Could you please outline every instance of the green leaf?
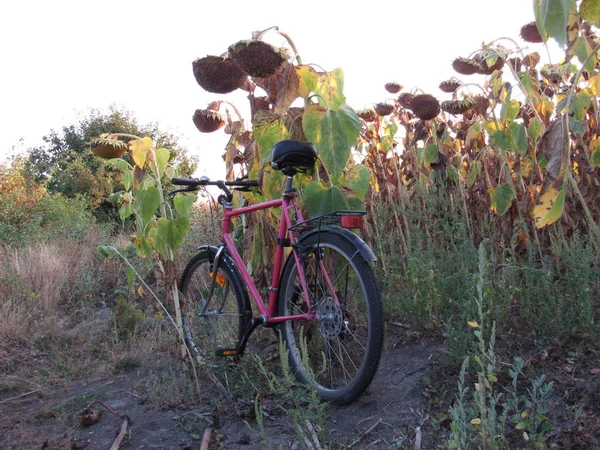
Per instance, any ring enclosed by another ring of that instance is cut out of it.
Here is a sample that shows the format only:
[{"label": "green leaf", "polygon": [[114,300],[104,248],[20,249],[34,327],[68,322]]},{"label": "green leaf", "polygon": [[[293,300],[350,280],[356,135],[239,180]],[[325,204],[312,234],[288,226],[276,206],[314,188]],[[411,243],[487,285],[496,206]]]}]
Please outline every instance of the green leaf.
[{"label": "green leaf", "polygon": [[570,121],[569,122],[569,127],[570,131],[578,134],[582,136],[586,133],[587,129],[587,124],[589,123],[585,120],[572,120]]},{"label": "green leaf", "polygon": [[457,182],[459,178],[459,174],[458,171],[456,167],[452,165],[450,165],[446,167],[446,173],[449,180]]},{"label": "green leaf", "polygon": [[352,196],[346,196],[345,199],[347,206],[346,208],[349,210],[358,211],[365,211],[365,202],[359,198]]},{"label": "green leaf", "polygon": [[154,215],[157,209],[160,205],[160,196],[158,188],[155,186],[151,186],[146,189],[136,192],[134,204],[135,209],[138,213],[144,222],[148,222]]},{"label": "green leaf", "polygon": [[174,251],[182,244],[190,228],[190,220],[186,217],[182,217],[175,219],[160,218],[157,222],[157,228],[155,250],[167,259],[169,255],[168,250]]},{"label": "green leaf", "polygon": [[582,120],[585,118],[587,109],[590,107],[592,95],[590,89],[583,89],[573,96],[571,104],[571,109],[574,114],[576,120]]},{"label": "green leaf", "polygon": [[579,12],[583,19],[589,23],[596,26],[596,27],[600,27],[600,2],[597,0],[583,0],[580,6]]},{"label": "green leaf", "polygon": [[425,147],[424,152],[423,159],[426,164],[430,164],[436,160],[438,156],[438,148],[436,144],[429,144]]},{"label": "green leaf", "polygon": [[492,139],[495,144],[500,148],[506,150],[514,150],[510,129],[505,130],[498,130],[492,135]]},{"label": "green leaf", "polygon": [[473,161],[471,164],[468,175],[466,181],[466,183],[467,187],[471,187],[474,184],[482,170],[482,165],[480,161]]},{"label": "green leaf", "polygon": [[132,186],[133,182],[133,171],[131,170],[127,170],[122,173],[121,178],[121,182],[122,182],[125,189],[126,190],[130,190]]},{"label": "green leaf", "polygon": [[509,183],[498,185],[498,186],[490,190],[491,206],[492,211],[496,213],[501,216],[505,214],[509,209],[515,197],[515,193],[513,185]]},{"label": "green leaf", "polygon": [[311,217],[312,217],[339,210],[347,209],[347,204],[344,196],[341,190],[335,186],[328,188],[324,187],[321,183],[313,181],[308,184],[304,191],[304,205]]},{"label": "green leaf", "polygon": [[325,106],[331,109],[336,109],[345,104],[346,100],[343,93],[344,79],[344,74],[342,69],[338,68],[331,72],[319,73],[318,82],[313,91],[326,102]]},{"label": "green leaf", "polygon": [[262,192],[267,200],[272,200],[280,197],[283,190],[283,174],[279,171],[274,170],[270,165],[266,165],[262,170],[263,171],[262,180],[263,178],[262,188]]},{"label": "green leaf", "polygon": [[362,165],[356,165],[345,175],[346,185],[358,198],[363,199],[367,193],[369,189],[370,185],[371,174],[369,170],[366,166]]},{"label": "green leaf", "polygon": [[175,209],[179,217],[189,217],[197,197],[195,194],[190,194],[184,195],[179,193],[174,196],[173,202]]},{"label": "green leaf", "polygon": [[596,167],[600,167],[600,149],[599,149],[592,152],[590,160],[592,164]]},{"label": "green leaf", "polygon": [[122,222],[123,222],[134,213],[133,205],[130,203],[126,203],[122,205],[121,205],[118,210],[119,212],[119,216]]},{"label": "green leaf", "polygon": [[515,100],[508,100],[502,104],[501,112],[500,117],[501,122],[505,123],[514,121],[516,118],[520,110],[520,105],[519,101]]},{"label": "green leaf", "polygon": [[263,165],[270,161],[272,157],[272,148],[278,142],[289,138],[289,134],[285,126],[285,120],[283,116],[270,114],[271,113],[257,113],[253,119],[253,133],[256,140]]},{"label": "green leaf", "polygon": [[327,109],[315,104],[310,104],[303,115],[303,129],[307,139],[315,145],[319,152],[319,157],[326,167],[334,183],[341,176],[350,156],[352,146],[354,146],[361,130],[361,122],[355,111],[347,105],[342,105],[337,109]]},{"label": "green leaf", "polygon": [[537,117],[533,117],[530,121],[527,131],[528,136],[532,139],[534,147],[536,145],[539,138],[542,134],[544,130],[544,125]]},{"label": "green leaf", "polygon": [[527,95],[533,97],[539,97],[539,90],[534,86],[530,71],[520,72],[518,74],[521,80],[523,86]]},{"label": "green leaf", "polygon": [[121,158],[115,158],[113,159],[107,159],[105,163],[107,166],[120,171],[128,171],[131,167],[128,162]]},{"label": "green leaf", "polygon": [[536,7],[536,22],[538,19],[538,14],[543,29],[548,35],[552,37],[562,46],[566,45],[567,41],[567,32],[568,18],[571,11],[575,8],[575,4],[574,0],[534,0],[537,2],[539,1],[539,9]]},{"label": "green leaf", "polygon": [[170,151],[164,148],[158,148],[160,149],[156,149],[155,154],[159,171],[159,176],[162,177],[169,162],[170,158]]},{"label": "green leaf", "polygon": [[521,155],[525,155],[528,149],[529,143],[525,126],[523,124],[516,122],[511,122],[509,127],[516,152],[517,150]]},{"label": "green leaf", "polygon": [[112,255],[114,251],[112,247],[110,246],[104,245],[100,245],[102,246],[98,246],[97,249],[98,253],[103,257],[108,257]]}]

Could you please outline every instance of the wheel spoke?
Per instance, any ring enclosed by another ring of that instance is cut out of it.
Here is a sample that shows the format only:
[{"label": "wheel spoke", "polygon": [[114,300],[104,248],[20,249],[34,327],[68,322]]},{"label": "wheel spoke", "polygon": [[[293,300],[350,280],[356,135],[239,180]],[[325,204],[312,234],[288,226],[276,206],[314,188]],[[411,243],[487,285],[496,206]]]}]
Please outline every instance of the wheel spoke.
[{"label": "wheel spoke", "polygon": [[[321,236],[315,234],[304,239],[306,251],[301,265],[309,292],[311,311],[315,316],[315,322],[311,324],[312,333],[306,332],[308,355],[301,355],[301,337],[299,329],[290,322],[282,324],[283,336],[290,349],[290,362],[302,382],[316,382],[316,388],[325,400],[343,403],[350,401],[365,390],[375,373],[381,352],[383,335],[380,297],[372,275],[368,266],[354,245],[337,235],[325,233]],[[282,280],[280,314],[289,315],[300,307],[305,308],[298,269],[295,264],[286,271]],[[377,325],[377,330],[372,328],[373,323]],[[310,366],[305,368],[305,362]]]}]

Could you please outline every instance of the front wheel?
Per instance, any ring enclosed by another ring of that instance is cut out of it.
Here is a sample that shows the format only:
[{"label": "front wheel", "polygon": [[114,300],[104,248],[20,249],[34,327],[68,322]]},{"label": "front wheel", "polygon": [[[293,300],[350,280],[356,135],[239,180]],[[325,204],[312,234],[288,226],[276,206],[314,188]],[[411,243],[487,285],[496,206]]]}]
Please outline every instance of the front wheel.
[{"label": "front wheel", "polygon": [[284,316],[304,314],[307,310],[299,274],[303,272],[306,278],[312,309],[317,318],[316,322],[302,321],[286,321],[281,326],[281,332],[288,349],[290,366],[300,382],[313,386],[317,390],[322,400],[338,404],[345,404],[354,400],[366,390],[376,373],[383,347],[384,327],[380,293],[372,270],[354,244],[343,236],[329,230],[309,235],[298,243],[302,269],[297,268],[293,253],[284,268],[279,297],[279,315]]},{"label": "front wheel", "polygon": [[197,253],[188,263],[183,273],[180,288],[185,300],[182,316],[185,340],[193,355],[200,358],[207,368],[218,373],[227,367],[228,359],[222,355],[223,350],[234,350],[248,326],[251,315],[248,296],[238,273],[225,255],[215,268],[215,249],[207,248]]}]

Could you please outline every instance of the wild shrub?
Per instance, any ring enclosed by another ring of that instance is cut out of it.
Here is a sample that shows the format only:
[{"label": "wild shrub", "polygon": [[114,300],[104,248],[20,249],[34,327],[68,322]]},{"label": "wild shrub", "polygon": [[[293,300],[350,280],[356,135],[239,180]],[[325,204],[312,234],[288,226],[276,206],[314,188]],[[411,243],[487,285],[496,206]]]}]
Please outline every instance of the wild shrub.
[{"label": "wild shrub", "polygon": [[91,216],[86,210],[86,201],[82,198],[67,198],[60,194],[50,194],[43,184],[37,183],[28,178],[22,161],[17,160],[10,166],[0,166],[0,246],[22,246],[29,243],[43,242],[63,236],[79,239],[83,238],[92,224]]}]

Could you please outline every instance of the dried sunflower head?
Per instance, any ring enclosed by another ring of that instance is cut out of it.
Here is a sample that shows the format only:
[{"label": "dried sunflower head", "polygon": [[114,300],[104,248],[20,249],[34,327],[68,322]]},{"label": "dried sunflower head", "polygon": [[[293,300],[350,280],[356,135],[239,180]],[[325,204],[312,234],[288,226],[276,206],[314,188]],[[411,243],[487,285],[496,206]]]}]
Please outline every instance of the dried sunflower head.
[{"label": "dried sunflower head", "polygon": [[460,100],[455,100],[445,101],[441,103],[441,109],[451,114],[455,115],[459,114],[463,114],[472,109],[476,105],[473,99],[467,97]]},{"label": "dried sunflower head", "polygon": [[507,62],[509,66],[513,68],[513,70],[517,72],[521,70],[521,66],[522,62],[521,58],[517,57],[512,57],[514,58],[509,58]]},{"label": "dried sunflower head", "polygon": [[554,96],[555,92],[553,88],[547,83],[541,79],[540,84],[540,91],[545,95],[550,98]]},{"label": "dried sunflower head", "polygon": [[217,56],[209,56],[198,59],[193,62],[193,72],[196,80],[201,87],[207,91],[213,93],[224,94],[232,92],[242,86],[247,78],[245,73],[237,66],[235,62],[228,58],[224,58]]},{"label": "dried sunflower head", "polygon": [[468,58],[458,57],[452,62],[452,66],[455,71],[463,75],[470,75],[478,73],[479,70],[481,70],[480,64],[476,61]]},{"label": "dried sunflower head", "polygon": [[454,78],[450,78],[450,79],[444,81],[440,83],[439,88],[444,92],[448,93],[452,93],[456,91],[462,84],[460,81]]},{"label": "dried sunflower head", "polygon": [[540,55],[536,52],[531,52],[533,53],[529,54],[523,58],[522,63],[525,66],[529,68],[535,68],[538,63],[539,63],[541,59]]},{"label": "dried sunflower head", "polygon": [[390,82],[385,84],[385,88],[388,92],[392,94],[396,94],[402,90],[403,86],[396,82]]},{"label": "dried sunflower head", "polygon": [[361,110],[357,111],[357,115],[363,120],[367,122],[372,122],[376,120],[378,116],[378,115],[374,109],[370,108],[368,108]]},{"label": "dried sunflower head", "polygon": [[398,101],[402,107],[410,109],[411,101],[413,100],[414,96],[413,94],[409,93],[403,93],[398,97]]},{"label": "dried sunflower head", "polygon": [[116,138],[112,139],[107,139],[103,137],[91,140],[91,150],[95,155],[105,159],[119,158],[123,156],[129,147],[128,143],[120,141]]},{"label": "dried sunflower head", "polygon": [[422,94],[414,97],[410,104],[410,108],[417,117],[423,120],[428,120],[432,119],[438,115],[440,111],[440,105],[437,99],[432,96],[428,94]]},{"label": "dried sunflower head", "polygon": [[479,114],[483,116],[487,115],[487,111],[490,106],[490,102],[488,98],[487,98],[482,95],[476,95],[473,99],[475,104],[473,109]]},{"label": "dried sunflower head", "polygon": [[259,78],[264,78],[272,76],[280,70],[283,64],[290,56],[286,49],[281,48],[277,48],[263,41],[257,40],[244,40],[230,46],[228,50],[231,59],[249,76]]},{"label": "dried sunflower head", "polygon": [[193,121],[199,131],[204,133],[208,133],[213,132],[219,129],[225,125],[225,120],[223,116],[219,113],[215,111],[206,109],[204,110],[197,109],[193,116]]},{"label": "dried sunflower head", "polygon": [[390,114],[394,111],[394,106],[388,103],[379,103],[375,105],[375,112],[380,116],[386,116]]},{"label": "dried sunflower head", "polygon": [[492,65],[488,65],[487,59],[492,55],[481,52],[472,59],[480,64],[480,68],[477,73],[485,75],[490,75],[496,70],[500,70],[504,65],[504,60],[497,56],[495,61]]},{"label": "dried sunflower head", "polygon": [[523,40],[530,43],[542,43],[543,41],[541,34],[540,34],[535,21],[533,21],[523,26],[520,31],[520,34]]}]

